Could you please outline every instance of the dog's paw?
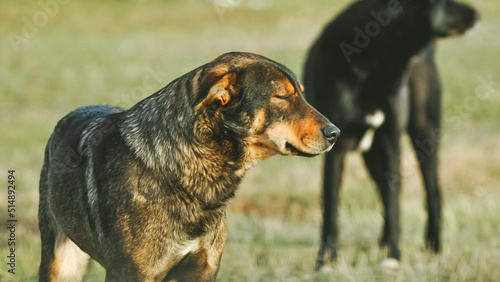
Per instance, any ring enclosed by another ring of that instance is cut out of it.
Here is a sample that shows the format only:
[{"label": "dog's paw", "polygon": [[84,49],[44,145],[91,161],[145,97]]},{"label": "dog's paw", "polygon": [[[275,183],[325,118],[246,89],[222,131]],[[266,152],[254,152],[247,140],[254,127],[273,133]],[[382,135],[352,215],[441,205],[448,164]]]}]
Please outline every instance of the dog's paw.
[{"label": "dog's paw", "polygon": [[332,266],[328,265],[324,265],[320,267],[317,271],[321,273],[329,273],[334,271],[334,268]]},{"label": "dog's paw", "polygon": [[398,269],[399,267],[399,262],[397,259],[391,258],[385,258],[379,265],[379,267],[382,269]]}]

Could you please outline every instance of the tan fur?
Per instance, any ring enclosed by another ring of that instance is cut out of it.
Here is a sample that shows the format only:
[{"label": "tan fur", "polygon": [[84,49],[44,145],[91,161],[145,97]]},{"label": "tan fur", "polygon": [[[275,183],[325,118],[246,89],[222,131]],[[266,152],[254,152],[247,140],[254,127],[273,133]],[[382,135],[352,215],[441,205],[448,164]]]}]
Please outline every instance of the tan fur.
[{"label": "tan fur", "polygon": [[266,114],[264,109],[259,109],[256,114],[255,118],[252,124],[250,131],[250,133],[254,133],[259,131],[262,127],[264,123],[266,118]]},{"label": "tan fur", "polygon": [[[205,65],[186,74],[128,110],[102,105],[83,107],[69,114],[59,122],[49,142],[40,183],[41,198],[39,218],[42,242],[42,260],[39,273],[41,281],[64,281],[81,280],[90,256],[106,268],[106,281],[215,281],[227,236],[226,204],[234,195],[245,173],[253,164],[276,154],[311,156],[326,152],[337,139],[323,135],[322,128],[337,128],[302,99],[299,85],[292,72],[282,65],[260,56],[247,53],[228,53]],[[78,151],[83,156],[81,165],[69,168],[60,168],[67,156],[67,149],[80,139]],[[308,145],[315,141],[322,144],[321,150]],[[79,128],[83,128],[85,138],[81,139]],[[311,120],[300,126],[301,119]],[[68,235],[57,235],[58,229]],[[57,236],[55,255],[52,251]],[[72,241],[89,254],[84,254]],[[310,136],[304,139],[296,134]],[[298,144],[303,140],[307,141],[305,145]]]},{"label": "tan fur", "polygon": [[219,101],[222,106],[223,106],[229,103],[231,99],[228,88],[233,84],[236,77],[236,73],[230,73],[224,74],[221,69],[216,69],[215,71],[217,75],[224,75],[218,82],[212,86],[206,98],[195,107],[196,110],[200,109],[200,108],[211,104],[215,102],[215,101]]},{"label": "tan fur", "polygon": [[289,80],[288,79],[283,82],[284,81],[282,81],[284,85],[284,88],[282,88],[286,91],[285,92],[291,95],[295,93],[295,87],[291,84]]}]

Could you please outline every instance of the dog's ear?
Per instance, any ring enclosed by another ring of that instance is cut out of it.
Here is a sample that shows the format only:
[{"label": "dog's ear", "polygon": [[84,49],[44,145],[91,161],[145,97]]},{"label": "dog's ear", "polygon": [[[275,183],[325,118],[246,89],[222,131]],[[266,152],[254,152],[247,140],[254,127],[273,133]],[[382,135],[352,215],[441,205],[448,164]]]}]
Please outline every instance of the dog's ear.
[{"label": "dog's ear", "polygon": [[229,104],[233,98],[235,89],[234,85],[236,80],[236,76],[237,76],[235,72],[228,72],[223,69],[217,69],[207,72],[207,78],[215,80],[215,83],[210,87],[207,95],[201,102],[196,105],[195,109],[197,110],[203,107],[216,103],[221,106]]}]

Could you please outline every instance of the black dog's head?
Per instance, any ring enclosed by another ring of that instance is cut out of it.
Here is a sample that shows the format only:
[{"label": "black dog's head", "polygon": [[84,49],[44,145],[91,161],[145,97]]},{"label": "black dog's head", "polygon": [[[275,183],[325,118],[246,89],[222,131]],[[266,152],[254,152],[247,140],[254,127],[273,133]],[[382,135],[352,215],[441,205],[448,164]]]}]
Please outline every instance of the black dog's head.
[{"label": "black dog's head", "polygon": [[264,159],[276,154],[289,155],[312,156],[327,152],[331,149],[340,133],[339,129],[330,122],[304,100],[302,96],[303,88],[291,71],[284,66],[269,59],[255,54],[234,52],[225,54],[208,64],[202,67],[199,96],[193,105],[197,116],[195,130],[195,134],[201,139],[229,140],[232,146],[238,147],[242,151],[249,162],[253,162]]},{"label": "black dog's head", "polygon": [[432,31],[439,37],[443,37],[459,35],[464,33],[471,28],[478,22],[480,15],[475,9],[468,5],[451,0],[413,0],[425,11],[429,17]]}]

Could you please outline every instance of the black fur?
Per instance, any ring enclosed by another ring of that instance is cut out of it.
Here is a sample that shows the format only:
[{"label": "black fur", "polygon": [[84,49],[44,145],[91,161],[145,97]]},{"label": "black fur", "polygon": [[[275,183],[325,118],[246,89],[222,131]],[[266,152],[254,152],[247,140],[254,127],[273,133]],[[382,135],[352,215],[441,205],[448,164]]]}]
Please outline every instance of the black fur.
[{"label": "black fur", "polygon": [[[450,0],[361,0],[353,3],[327,25],[309,52],[304,71],[304,82],[307,99],[324,115],[335,122],[343,132],[343,136],[336,147],[326,157],[323,172],[323,223],[320,249],[317,262],[317,268],[336,260],[338,244],[337,209],[345,155],[348,150],[356,149],[363,137],[368,141],[367,134],[374,133],[371,146],[363,155],[366,165],[377,185],[384,205],[384,224],[380,244],[389,247],[389,257],[400,259],[399,240],[399,193],[401,184],[400,163],[400,137],[407,129],[413,141],[420,161],[426,190],[429,216],[425,238],[427,246],[437,253],[440,249],[441,199],[437,176],[437,150],[440,126],[440,86],[433,58],[434,46],[431,42],[438,38],[462,33],[474,25],[479,17],[476,11],[469,6]],[[434,150],[422,153],[416,143],[429,141],[435,143]],[[384,115],[383,123],[374,125],[367,117],[378,112]],[[417,62],[409,64],[413,56]]]}]

